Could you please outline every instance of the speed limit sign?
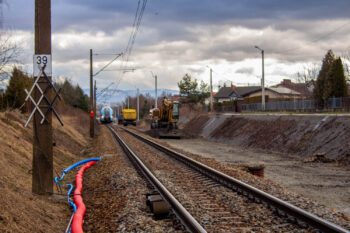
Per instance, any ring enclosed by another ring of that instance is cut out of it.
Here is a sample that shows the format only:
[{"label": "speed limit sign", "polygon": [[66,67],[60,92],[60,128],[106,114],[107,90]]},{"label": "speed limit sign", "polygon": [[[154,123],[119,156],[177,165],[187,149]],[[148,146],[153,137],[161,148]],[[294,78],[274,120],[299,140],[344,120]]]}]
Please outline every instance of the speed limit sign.
[{"label": "speed limit sign", "polygon": [[52,76],[52,63],[51,54],[35,54],[33,57],[33,69],[34,77],[38,75],[40,73],[40,69],[45,66],[45,67],[44,71],[47,76]]}]

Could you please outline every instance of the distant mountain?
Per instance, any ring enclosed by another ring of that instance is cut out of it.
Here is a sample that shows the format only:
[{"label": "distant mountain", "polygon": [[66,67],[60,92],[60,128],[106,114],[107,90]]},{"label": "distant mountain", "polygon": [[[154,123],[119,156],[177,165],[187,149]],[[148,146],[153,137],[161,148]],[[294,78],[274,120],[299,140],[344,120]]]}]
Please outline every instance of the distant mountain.
[{"label": "distant mountain", "polygon": [[[137,90],[129,90],[111,89],[107,89],[109,90],[105,90],[102,94],[98,89],[97,92],[97,102],[100,103],[104,103],[108,104],[111,103],[115,103],[124,101],[127,97],[128,96],[135,97],[137,94]],[[172,95],[176,95],[179,94],[179,91],[168,89],[158,89],[157,93],[158,97],[162,95],[164,93]],[[148,94],[154,98],[155,96],[155,90],[139,90],[140,94],[144,95]],[[89,97],[90,93],[90,89],[83,89],[84,93],[88,95]]]}]

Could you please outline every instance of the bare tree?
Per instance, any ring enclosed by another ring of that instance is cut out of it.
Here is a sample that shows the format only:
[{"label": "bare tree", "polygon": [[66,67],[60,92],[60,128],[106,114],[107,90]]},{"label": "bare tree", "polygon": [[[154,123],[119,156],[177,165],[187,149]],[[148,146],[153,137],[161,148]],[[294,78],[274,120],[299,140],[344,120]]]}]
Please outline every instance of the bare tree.
[{"label": "bare tree", "polygon": [[12,67],[11,65],[18,62],[17,59],[19,55],[20,51],[20,50],[17,44],[11,40],[13,36],[9,33],[3,33],[3,31],[1,31],[0,38],[0,82],[1,82],[8,78],[8,75],[11,71]]},{"label": "bare tree", "polygon": [[314,63],[310,65],[304,65],[303,70],[296,73],[296,81],[299,83],[308,83],[313,80],[316,80],[319,72],[320,68],[319,64]]}]

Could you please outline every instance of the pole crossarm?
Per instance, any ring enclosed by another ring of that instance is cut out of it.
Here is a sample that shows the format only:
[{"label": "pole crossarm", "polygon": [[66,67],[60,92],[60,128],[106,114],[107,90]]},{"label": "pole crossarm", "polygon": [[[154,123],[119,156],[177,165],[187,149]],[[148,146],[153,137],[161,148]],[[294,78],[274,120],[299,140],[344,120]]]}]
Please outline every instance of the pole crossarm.
[{"label": "pole crossarm", "polygon": [[105,69],[118,58],[124,54],[122,53],[119,54],[113,59],[103,67],[97,72],[94,74],[92,75],[95,76],[96,76]]},{"label": "pole crossarm", "polygon": [[[62,126],[63,126],[63,123],[60,118],[58,114],[53,106],[57,98],[61,101],[61,98],[59,94],[61,90],[61,87],[57,92],[57,90],[54,86],[51,81],[47,76],[45,72],[45,64],[44,66],[40,68],[40,71],[33,84],[30,90],[25,89],[27,96],[24,101],[26,101],[30,100],[34,106],[34,108],[26,122],[24,126],[27,127],[28,124],[34,115],[35,112],[38,111],[42,118],[39,124],[43,124],[44,122],[49,123],[48,119],[46,118],[49,112],[52,111]],[[38,90],[41,95],[38,101],[36,102],[31,95],[35,88]],[[55,96],[52,101],[50,101],[46,94],[49,89],[53,89],[54,90]],[[47,85],[43,91],[41,87],[40,88],[39,81],[43,77]],[[44,114],[40,107],[47,107],[47,109]],[[40,105],[43,99],[44,100],[45,100],[47,105]]]}]

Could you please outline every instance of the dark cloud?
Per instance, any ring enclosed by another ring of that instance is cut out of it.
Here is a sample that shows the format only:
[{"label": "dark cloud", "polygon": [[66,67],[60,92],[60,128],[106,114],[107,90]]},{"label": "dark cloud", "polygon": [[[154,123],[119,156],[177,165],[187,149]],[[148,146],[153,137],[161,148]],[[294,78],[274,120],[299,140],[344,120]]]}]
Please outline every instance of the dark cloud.
[{"label": "dark cloud", "polygon": [[[165,21],[168,28],[173,27],[169,23],[180,23],[185,25],[222,24],[230,24],[244,20],[248,23],[252,20],[256,19],[263,20],[294,20],[292,19],[306,20],[348,18],[348,11],[350,7],[350,1],[346,0],[337,0],[333,1],[325,0],[297,0],[291,1],[269,0],[238,0],[234,1],[230,0],[176,0],[171,1],[157,0],[150,0],[147,4],[143,20],[145,24],[150,24],[155,27],[162,26]],[[62,30],[68,27],[84,30],[88,29],[108,31],[131,25],[134,17],[138,0],[103,0],[99,1],[93,0],[56,0],[52,2],[53,27],[57,30]],[[34,1],[22,0],[10,0],[4,11],[5,19],[12,22],[16,28],[25,29],[33,29],[32,25],[34,14]]]},{"label": "dark cloud", "polygon": [[[335,33],[330,33],[349,20],[350,0],[302,0],[287,1],[275,0],[176,0],[169,1],[158,0],[149,0],[147,4],[142,22],[130,60],[135,66],[144,67],[144,71],[127,75],[127,77],[137,77],[135,82],[126,77],[120,85],[135,85],[139,83],[147,85],[149,77],[142,79],[151,70],[168,79],[160,79],[160,85],[176,87],[176,83],[186,71],[196,74],[204,73],[205,68],[197,68],[199,64],[212,63],[231,65],[246,59],[261,60],[261,54],[253,46],[257,45],[265,50],[267,60],[272,59],[276,62],[289,63],[321,60],[327,50],[332,47],[336,53],[345,48],[344,42],[350,40],[350,24]],[[79,83],[84,81],[88,72],[88,51],[91,47],[96,51],[110,51],[121,52],[127,44],[138,1],[139,0],[51,0],[52,8],[53,56],[56,63],[56,74],[75,78]],[[8,6],[4,6],[4,28],[34,32],[34,1],[22,0],[7,0]],[[235,66],[236,74],[249,77],[254,75],[257,71],[251,63],[243,63],[240,68]],[[96,69],[110,60],[110,57],[94,57]],[[106,85],[114,78],[115,73],[105,72],[101,84]],[[276,69],[271,74],[286,75]],[[27,42],[33,44],[31,37]],[[32,54],[32,47],[27,51]],[[83,87],[89,83],[81,83]]]}]

